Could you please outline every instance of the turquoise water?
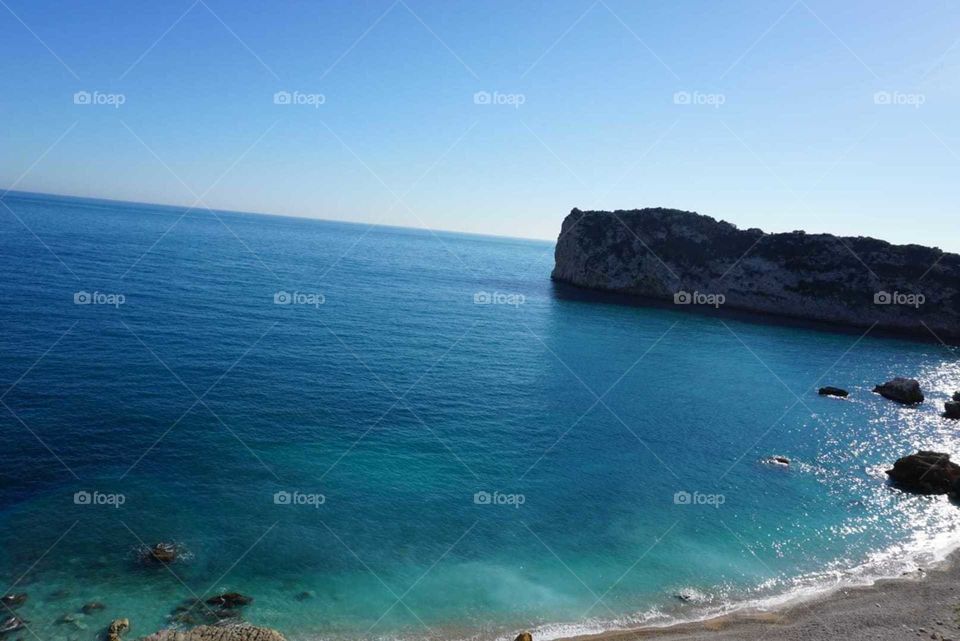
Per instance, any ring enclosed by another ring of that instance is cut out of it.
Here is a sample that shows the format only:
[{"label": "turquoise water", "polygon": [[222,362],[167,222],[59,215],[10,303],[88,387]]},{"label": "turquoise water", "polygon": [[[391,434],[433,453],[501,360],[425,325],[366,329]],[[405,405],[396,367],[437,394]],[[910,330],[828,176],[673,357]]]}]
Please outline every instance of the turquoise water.
[{"label": "turquoise water", "polygon": [[[129,617],[138,636],[171,624],[169,613],[183,600],[233,589],[255,597],[244,618],[278,628],[292,638],[497,638],[535,627],[538,638],[698,617],[748,604],[761,605],[930,563],[958,542],[958,510],[945,499],[907,496],[886,486],[883,469],[897,457],[920,447],[957,451],[957,430],[937,410],[960,383],[959,355],[944,346],[617,304],[587,298],[551,284],[552,243],[207,211],[8,194],[0,221],[0,373],[3,435],[0,571],[14,591],[31,595],[19,612],[42,640],[91,639],[115,616]],[[873,385],[896,375],[917,377],[929,398],[919,409],[901,408],[870,393]],[[168,571],[136,562],[139,544],[175,541],[190,553]],[[819,398],[814,389],[830,383],[852,390],[850,401]],[[97,599],[106,610],[62,624],[56,620]],[[794,460],[789,470],[760,462],[774,453]],[[77,292],[89,292],[96,303],[75,304]],[[96,496],[89,505],[74,502],[77,491]]]}]

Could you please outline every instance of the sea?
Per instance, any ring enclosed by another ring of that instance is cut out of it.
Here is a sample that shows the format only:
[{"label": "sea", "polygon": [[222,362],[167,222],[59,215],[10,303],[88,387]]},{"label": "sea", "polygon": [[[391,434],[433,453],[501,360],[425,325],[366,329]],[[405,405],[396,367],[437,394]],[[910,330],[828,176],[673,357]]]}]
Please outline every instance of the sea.
[{"label": "sea", "polygon": [[[12,192],[0,200],[0,541],[0,575],[10,593],[27,593],[27,602],[13,610],[28,626],[9,638],[74,641],[95,640],[114,617],[130,619],[129,638],[215,619],[274,627],[292,640],[425,639],[496,641],[530,629],[536,640],[693,620],[746,608],[762,609],[930,566],[960,544],[960,508],[945,497],[910,496],[888,485],[885,473],[895,459],[920,448],[957,452],[959,427],[940,416],[942,405],[960,386],[960,353],[944,344],[692,310],[687,306],[643,306],[554,284],[552,242]],[[873,386],[898,375],[917,378],[928,397],[919,407],[902,407],[872,393]],[[230,591],[253,597],[248,606],[191,609],[191,604]],[[144,548],[171,543],[179,558],[167,566],[144,560]],[[819,397],[822,384],[847,388],[848,399]],[[788,457],[789,466],[768,463],[771,456]]]}]

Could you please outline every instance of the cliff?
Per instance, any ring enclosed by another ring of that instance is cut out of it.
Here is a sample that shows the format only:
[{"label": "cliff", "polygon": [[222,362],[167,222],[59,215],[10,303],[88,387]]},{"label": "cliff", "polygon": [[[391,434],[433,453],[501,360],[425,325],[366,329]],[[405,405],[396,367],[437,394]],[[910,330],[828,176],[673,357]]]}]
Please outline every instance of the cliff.
[{"label": "cliff", "polygon": [[960,255],[917,245],[895,245],[868,237],[839,237],[828,234],[785,233],[765,234],[759,229],[742,230],[729,223],[692,212],[659,208],[615,212],[574,210],[564,219],[555,252],[554,280],[586,288],[634,295],[678,303],[678,310],[706,305],[865,327],[877,324],[878,328],[932,338],[932,332],[944,340],[960,338]]}]

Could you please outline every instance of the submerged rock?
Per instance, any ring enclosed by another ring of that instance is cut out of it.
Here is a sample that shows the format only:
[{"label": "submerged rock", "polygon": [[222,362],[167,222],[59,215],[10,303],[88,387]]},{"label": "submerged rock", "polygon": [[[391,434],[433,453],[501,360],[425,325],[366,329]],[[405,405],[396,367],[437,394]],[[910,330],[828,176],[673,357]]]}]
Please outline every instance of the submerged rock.
[{"label": "submerged rock", "polygon": [[27,621],[16,616],[11,616],[4,619],[0,623],[0,634],[3,634],[19,630],[25,627],[26,622]]},{"label": "submerged rock", "polygon": [[208,598],[205,604],[219,606],[225,608],[233,608],[246,606],[253,602],[253,598],[235,592],[231,592]]},{"label": "submerged rock", "polygon": [[898,377],[884,383],[876,386],[873,391],[880,394],[886,398],[902,404],[912,405],[924,402],[924,396],[921,390],[919,382],[914,379],[910,379]]},{"label": "submerged rock", "polygon": [[296,601],[305,601],[314,598],[316,595],[314,591],[304,591],[299,593],[294,597]]},{"label": "submerged rock", "polygon": [[128,619],[124,618],[122,619],[116,619],[111,622],[107,629],[106,636],[106,641],[122,641],[121,635],[131,627]]},{"label": "submerged rock", "polygon": [[143,638],[138,641],[287,641],[281,633],[273,629],[244,624],[235,625],[209,625],[199,626],[187,631],[163,630]]},{"label": "submerged rock", "polygon": [[819,388],[818,393],[822,396],[833,396],[842,398],[846,398],[849,394],[848,391],[841,388],[829,386]]},{"label": "submerged rock", "polygon": [[674,594],[675,598],[686,603],[702,603],[706,601],[706,595],[693,588],[683,588]]},{"label": "submerged rock", "polygon": [[23,605],[27,600],[29,596],[25,593],[18,593],[14,594],[9,594],[0,598],[2,605],[8,608],[17,608]]},{"label": "submerged rock", "polygon": [[956,401],[949,401],[945,403],[945,408],[944,417],[952,419],[960,419],[960,402]]},{"label": "submerged rock", "polygon": [[186,600],[176,607],[171,614],[171,618],[174,622],[186,625],[213,624],[219,624],[233,620],[238,623],[242,618],[241,609],[252,602],[253,598],[237,593],[225,593],[205,600],[199,599],[190,599]]},{"label": "submerged rock", "polygon": [[144,546],[139,551],[139,557],[142,562],[149,564],[168,564],[173,563],[181,559],[183,555],[183,551],[181,547],[175,543],[161,542],[151,546]]},{"label": "submerged rock", "polygon": [[956,482],[960,480],[960,466],[951,462],[949,454],[922,450],[914,454],[898,459],[892,469],[886,471],[893,483],[899,487],[909,491],[924,494],[944,494],[952,491]]},{"label": "submerged rock", "polygon": [[81,610],[85,615],[90,615],[98,611],[104,610],[106,606],[100,602],[90,602],[82,606]]}]

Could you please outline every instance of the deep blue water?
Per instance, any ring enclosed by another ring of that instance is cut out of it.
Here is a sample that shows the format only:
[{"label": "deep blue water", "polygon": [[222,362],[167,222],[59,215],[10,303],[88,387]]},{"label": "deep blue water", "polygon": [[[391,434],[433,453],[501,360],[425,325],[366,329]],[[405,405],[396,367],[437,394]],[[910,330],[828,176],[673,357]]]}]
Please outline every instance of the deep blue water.
[{"label": "deep blue water", "polygon": [[[12,194],[0,210],[0,420],[5,442],[0,454],[0,576],[31,597],[21,612],[40,639],[91,639],[114,616],[130,617],[138,637],[169,624],[168,614],[183,599],[234,589],[256,598],[244,617],[299,639],[322,637],[492,638],[539,627],[538,637],[695,617],[745,603],[766,603],[840,582],[864,581],[930,561],[959,540],[957,510],[944,499],[906,496],[885,485],[884,466],[919,446],[957,451],[957,431],[937,411],[960,383],[959,355],[938,345],[612,304],[568,295],[551,285],[552,243],[253,215]],[[874,384],[896,375],[917,377],[929,400],[918,409],[901,408],[870,393]],[[134,551],[142,542],[176,541],[190,553],[168,571],[139,565]],[[107,610],[71,623],[55,622],[92,599],[104,602]],[[850,401],[819,398],[814,389],[826,383],[851,389]],[[122,495],[122,506],[75,503],[77,491],[108,501]],[[774,453],[794,460],[789,470],[759,462]],[[295,496],[318,504],[277,504],[277,492]],[[475,501],[477,492],[498,493],[493,505]],[[683,589],[697,597],[685,603],[672,596]],[[91,305],[74,302],[81,291],[96,299]],[[678,492],[700,493],[689,505]],[[281,291],[295,303],[276,304]]]}]

